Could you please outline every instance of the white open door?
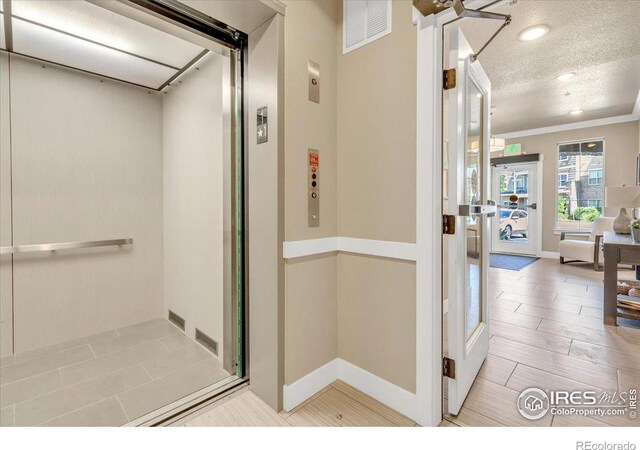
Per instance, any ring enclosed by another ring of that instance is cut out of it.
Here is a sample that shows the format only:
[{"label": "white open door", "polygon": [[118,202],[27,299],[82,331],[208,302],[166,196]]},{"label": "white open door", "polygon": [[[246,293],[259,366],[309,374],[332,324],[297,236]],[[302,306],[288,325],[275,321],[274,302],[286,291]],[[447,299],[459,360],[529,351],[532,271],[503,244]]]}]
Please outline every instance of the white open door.
[{"label": "white open door", "polygon": [[495,204],[489,200],[489,151],[490,130],[489,126],[490,82],[478,61],[472,61],[473,51],[459,28],[452,23],[449,32],[449,66],[456,69],[455,86],[448,89],[448,118],[449,166],[448,185],[449,199],[446,205],[445,214],[455,217],[455,234],[445,237],[448,254],[447,272],[449,307],[447,318],[447,343],[444,355],[455,363],[455,378],[452,372],[447,379],[447,408],[450,415],[458,413],[488,353],[489,341],[488,277],[490,240],[489,218],[495,214]]}]

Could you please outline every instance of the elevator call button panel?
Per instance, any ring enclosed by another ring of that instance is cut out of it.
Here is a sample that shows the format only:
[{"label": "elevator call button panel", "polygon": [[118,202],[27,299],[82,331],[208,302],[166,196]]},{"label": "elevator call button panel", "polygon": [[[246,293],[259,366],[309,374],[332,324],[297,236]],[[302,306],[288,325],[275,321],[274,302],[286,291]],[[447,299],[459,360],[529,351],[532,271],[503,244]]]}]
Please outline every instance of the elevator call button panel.
[{"label": "elevator call button panel", "polygon": [[319,212],[319,151],[311,148],[308,151],[308,227],[318,227],[320,223]]},{"label": "elevator call button panel", "polygon": [[313,102],[320,103],[320,69],[319,64],[309,60],[308,63],[308,99]]}]

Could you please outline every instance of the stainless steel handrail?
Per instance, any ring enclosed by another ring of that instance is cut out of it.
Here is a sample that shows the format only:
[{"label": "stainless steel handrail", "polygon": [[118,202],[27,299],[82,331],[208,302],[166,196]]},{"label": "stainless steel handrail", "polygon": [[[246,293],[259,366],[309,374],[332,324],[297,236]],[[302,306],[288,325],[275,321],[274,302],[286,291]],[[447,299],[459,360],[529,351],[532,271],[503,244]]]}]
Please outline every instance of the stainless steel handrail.
[{"label": "stainless steel handrail", "polygon": [[0,247],[0,255],[9,254],[42,252],[95,247],[116,246],[133,244],[133,238],[125,238],[123,239],[100,240],[94,241],[72,242],[26,245]]}]

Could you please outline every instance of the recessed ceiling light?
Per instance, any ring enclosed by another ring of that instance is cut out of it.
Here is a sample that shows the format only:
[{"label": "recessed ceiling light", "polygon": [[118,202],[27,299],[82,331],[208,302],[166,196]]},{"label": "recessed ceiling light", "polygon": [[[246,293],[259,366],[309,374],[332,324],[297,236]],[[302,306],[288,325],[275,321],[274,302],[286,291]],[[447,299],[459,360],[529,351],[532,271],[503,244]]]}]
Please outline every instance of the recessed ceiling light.
[{"label": "recessed ceiling light", "polygon": [[569,113],[572,115],[578,115],[582,113],[584,111],[580,109],[576,109],[578,110],[574,110]]},{"label": "recessed ceiling light", "polygon": [[528,28],[520,32],[518,39],[522,41],[529,41],[537,39],[545,35],[549,32],[550,28],[546,25],[540,24],[542,25],[536,25]]},{"label": "recessed ceiling light", "polygon": [[562,74],[556,77],[557,80],[563,81],[567,80],[571,78],[576,74],[572,72],[570,72],[568,73]]}]

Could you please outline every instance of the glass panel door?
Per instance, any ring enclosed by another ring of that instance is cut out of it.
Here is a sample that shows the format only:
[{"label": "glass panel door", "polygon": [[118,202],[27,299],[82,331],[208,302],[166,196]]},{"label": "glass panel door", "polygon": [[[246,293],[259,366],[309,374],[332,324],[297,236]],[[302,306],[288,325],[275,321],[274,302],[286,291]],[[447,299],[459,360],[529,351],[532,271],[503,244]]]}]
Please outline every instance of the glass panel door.
[{"label": "glass panel door", "polygon": [[495,166],[492,170],[493,196],[497,199],[498,213],[492,221],[492,251],[498,253],[508,253],[530,255],[536,255],[538,250],[539,236],[539,197],[538,193],[539,171],[538,163],[519,163]]},{"label": "glass panel door", "polygon": [[456,216],[456,234],[444,238],[445,253],[447,260],[446,275],[448,286],[449,311],[446,316],[446,342],[445,355],[455,361],[456,373],[455,378],[447,378],[447,411],[452,414],[458,413],[488,352],[489,337],[488,316],[488,238],[488,217],[495,212],[495,207],[489,200],[488,168],[490,83],[479,62],[470,60],[472,50],[460,29],[455,25],[451,25],[449,31],[449,63],[456,71],[456,86],[443,94],[443,106],[447,119],[443,124],[447,130],[443,137],[448,144],[448,200],[443,204],[447,214]]}]

